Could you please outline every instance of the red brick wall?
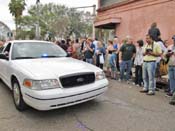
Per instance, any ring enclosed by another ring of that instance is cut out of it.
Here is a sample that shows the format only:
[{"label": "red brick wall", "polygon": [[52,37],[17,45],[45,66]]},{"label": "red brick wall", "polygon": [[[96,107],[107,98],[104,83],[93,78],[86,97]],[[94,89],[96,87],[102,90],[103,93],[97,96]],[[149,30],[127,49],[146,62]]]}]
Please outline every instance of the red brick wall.
[{"label": "red brick wall", "polygon": [[131,35],[134,39],[135,41],[141,38],[145,40],[145,35],[146,35],[150,26],[153,22],[157,22],[158,27],[161,31],[162,37],[163,40],[167,39],[171,39],[172,35],[174,35],[175,33],[175,1],[169,0],[141,0],[139,1],[124,5],[105,10],[101,10],[97,13],[99,18],[104,18],[110,16],[122,17],[121,18],[121,22],[116,28],[116,32],[118,36],[122,39],[127,35]]}]

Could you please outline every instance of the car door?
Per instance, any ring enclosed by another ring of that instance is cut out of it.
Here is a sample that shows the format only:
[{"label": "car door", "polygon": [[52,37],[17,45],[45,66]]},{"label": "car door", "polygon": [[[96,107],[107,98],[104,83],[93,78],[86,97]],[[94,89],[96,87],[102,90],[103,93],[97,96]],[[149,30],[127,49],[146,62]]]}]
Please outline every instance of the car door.
[{"label": "car door", "polygon": [[[0,72],[1,76],[1,79],[7,84],[9,84],[8,80],[9,82],[8,78],[9,80],[9,75],[10,69],[9,71],[10,63],[9,58],[7,59],[9,60],[1,59],[0,60],[0,70],[1,74]],[[2,52],[0,53],[6,54],[7,57],[10,57],[9,54],[10,56],[11,44],[12,43],[7,43],[9,44],[6,44]]]}]

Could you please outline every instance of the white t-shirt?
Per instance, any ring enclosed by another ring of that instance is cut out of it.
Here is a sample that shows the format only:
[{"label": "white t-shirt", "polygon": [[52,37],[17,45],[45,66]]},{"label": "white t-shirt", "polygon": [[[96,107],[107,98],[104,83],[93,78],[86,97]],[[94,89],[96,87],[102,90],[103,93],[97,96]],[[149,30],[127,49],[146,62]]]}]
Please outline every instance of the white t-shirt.
[{"label": "white t-shirt", "polygon": [[143,47],[137,47],[136,50],[136,54],[134,62],[134,65],[142,65],[143,63]]}]

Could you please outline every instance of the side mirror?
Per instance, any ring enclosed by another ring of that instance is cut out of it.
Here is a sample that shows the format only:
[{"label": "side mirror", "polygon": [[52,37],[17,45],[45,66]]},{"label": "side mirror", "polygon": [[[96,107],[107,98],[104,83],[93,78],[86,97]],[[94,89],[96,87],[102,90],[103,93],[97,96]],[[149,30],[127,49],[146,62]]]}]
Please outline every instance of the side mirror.
[{"label": "side mirror", "polygon": [[0,59],[8,60],[8,57],[4,54],[0,54]]}]

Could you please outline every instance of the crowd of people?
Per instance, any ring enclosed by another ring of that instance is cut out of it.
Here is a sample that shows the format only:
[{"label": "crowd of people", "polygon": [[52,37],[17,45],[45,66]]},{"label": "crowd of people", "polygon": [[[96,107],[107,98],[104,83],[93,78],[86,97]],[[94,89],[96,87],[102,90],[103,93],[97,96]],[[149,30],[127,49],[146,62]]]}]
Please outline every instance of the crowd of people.
[{"label": "crowd of people", "polygon": [[[107,44],[105,44],[101,41],[97,39],[85,38],[81,39],[80,41],[77,39],[73,41],[69,39],[55,42],[60,46],[72,57],[81,60],[97,66],[106,71],[106,76],[119,82],[125,82],[129,84],[131,83],[137,86],[140,86],[141,88],[140,92],[149,95],[155,95],[155,91],[157,90],[156,85],[156,79],[160,79],[162,75],[168,75],[168,87],[166,96],[172,97],[170,104],[175,105],[175,36],[172,37],[173,43],[170,45],[168,40],[163,41],[161,38],[161,34],[159,29],[157,27],[156,23],[153,23],[146,36],[145,42],[141,39],[136,42],[134,42],[131,36],[127,36],[122,42],[119,42],[119,39],[116,35],[113,40],[108,40]],[[133,66],[135,69],[134,74],[132,70]],[[135,75],[135,77],[131,77]]]},{"label": "crowd of people", "polygon": [[[160,79],[162,75],[168,75],[168,87],[166,90],[167,94],[165,95],[172,98],[169,104],[175,105],[175,34],[172,38],[172,43],[167,40],[162,41],[160,31],[156,23],[153,23],[148,31],[145,41],[141,39],[135,42],[131,36],[126,36],[126,39],[120,40],[118,36],[114,36],[113,40],[109,40],[105,43],[97,39],[87,38],[76,39],[74,40],[69,39],[57,41],[54,43],[56,44],[66,51],[69,56],[76,59],[82,60],[88,63],[93,64],[105,71],[108,78],[116,80],[119,82],[125,82],[129,85],[131,83],[141,88],[140,92],[149,95],[155,95],[155,91],[159,89],[156,88],[156,81]],[[4,42],[1,42],[0,45],[2,46]],[[136,70],[132,71],[133,67]]]}]

